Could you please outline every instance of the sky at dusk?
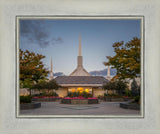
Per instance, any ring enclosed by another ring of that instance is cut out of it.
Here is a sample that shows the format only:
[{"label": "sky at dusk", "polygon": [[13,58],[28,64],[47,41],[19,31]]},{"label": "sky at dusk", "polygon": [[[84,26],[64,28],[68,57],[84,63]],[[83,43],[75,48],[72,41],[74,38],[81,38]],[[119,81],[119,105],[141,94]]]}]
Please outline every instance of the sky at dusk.
[{"label": "sky at dusk", "polygon": [[134,37],[140,38],[140,20],[20,20],[20,47],[23,51],[28,50],[46,56],[43,62],[46,68],[50,69],[51,56],[52,56],[53,66],[53,72],[62,72],[66,75],[69,75],[77,66],[77,61],[79,42],[79,33],[81,33],[81,39],[83,62],[83,66],[88,72],[98,70],[102,70],[106,68],[103,64],[104,61],[107,61],[106,56],[113,56],[115,55],[113,47],[112,48],[113,43],[120,41],[128,42],[130,40]]}]

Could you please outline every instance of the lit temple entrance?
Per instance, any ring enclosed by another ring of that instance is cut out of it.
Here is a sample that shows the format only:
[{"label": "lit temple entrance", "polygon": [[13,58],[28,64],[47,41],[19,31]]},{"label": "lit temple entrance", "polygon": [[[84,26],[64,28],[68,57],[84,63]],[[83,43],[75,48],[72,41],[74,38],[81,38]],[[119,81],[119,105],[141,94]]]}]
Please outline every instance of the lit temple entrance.
[{"label": "lit temple entrance", "polygon": [[88,93],[92,94],[92,88],[85,87],[87,88],[83,87],[80,87],[76,88],[70,88],[69,87],[68,92],[78,92],[82,93],[84,91]]}]

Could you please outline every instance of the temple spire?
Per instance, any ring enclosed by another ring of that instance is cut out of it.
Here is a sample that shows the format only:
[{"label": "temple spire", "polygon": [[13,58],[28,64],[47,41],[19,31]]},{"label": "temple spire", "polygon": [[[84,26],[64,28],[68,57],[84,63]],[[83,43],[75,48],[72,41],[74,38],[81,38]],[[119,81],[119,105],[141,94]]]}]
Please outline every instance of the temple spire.
[{"label": "temple spire", "polygon": [[83,67],[83,58],[81,52],[81,32],[79,35],[79,54],[77,58],[77,68],[69,75],[72,76],[90,76],[90,75]]},{"label": "temple spire", "polygon": [[83,56],[81,54],[81,32],[79,35],[79,56]]},{"label": "temple spire", "polygon": [[108,66],[107,75],[107,79],[110,80],[111,79],[110,74],[110,66]]},{"label": "temple spire", "polygon": [[83,69],[83,60],[81,52],[81,32],[79,35],[79,54],[77,58],[77,65],[78,67],[82,67]]},{"label": "temple spire", "polygon": [[50,80],[53,79],[53,70],[52,59],[52,55],[51,57],[51,65],[50,76]]}]

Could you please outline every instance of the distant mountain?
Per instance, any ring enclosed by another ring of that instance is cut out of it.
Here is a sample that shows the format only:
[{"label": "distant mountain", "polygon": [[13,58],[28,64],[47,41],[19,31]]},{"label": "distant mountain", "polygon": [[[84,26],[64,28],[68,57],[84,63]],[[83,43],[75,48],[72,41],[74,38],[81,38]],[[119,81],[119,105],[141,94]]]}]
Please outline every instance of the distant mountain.
[{"label": "distant mountain", "polygon": [[52,75],[57,76],[64,76],[66,75],[62,73],[64,72],[57,72]]},{"label": "distant mountain", "polygon": [[[97,70],[89,72],[91,74],[89,75],[96,76],[107,76],[107,69],[102,69],[104,70]],[[54,78],[55,77],[60,76],[64,76],[66,75],[62,72],[57,72],[53,73]],[[112,76],[116,75],[116,69],[112,69],[111,67],[110,72],[111,77]],[[50,77],[50,73],[49,72],[48,77]]]},{"label": "distant mountain", "polygon": [[[107,76],[107,69],[103,69],[105,70],[97,70],[89,72],[91,74],[89,75],[96,76]],[[116,71],[117,73],[116,69],[112,69],[111,67],[110,71],[110,75],[114,76],[115,74],[116,76]]]}]

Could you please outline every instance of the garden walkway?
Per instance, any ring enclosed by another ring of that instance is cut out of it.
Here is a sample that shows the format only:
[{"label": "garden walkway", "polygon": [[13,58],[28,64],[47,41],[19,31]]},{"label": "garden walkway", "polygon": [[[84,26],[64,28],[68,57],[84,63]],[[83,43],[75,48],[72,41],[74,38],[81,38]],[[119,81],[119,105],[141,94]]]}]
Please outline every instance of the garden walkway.
[{"label": "garden walkway", "polygon": [[22,110],[20,111],[20,115],[140,115],[140,111],[136,110],[124,109],[119,107],[119,102],[100,102],[100,104],[82,105],[75,105],[63,104],[59,104],[59,102],[42,102],[41,104],[41,108],[34,109],[30,110]]}]

